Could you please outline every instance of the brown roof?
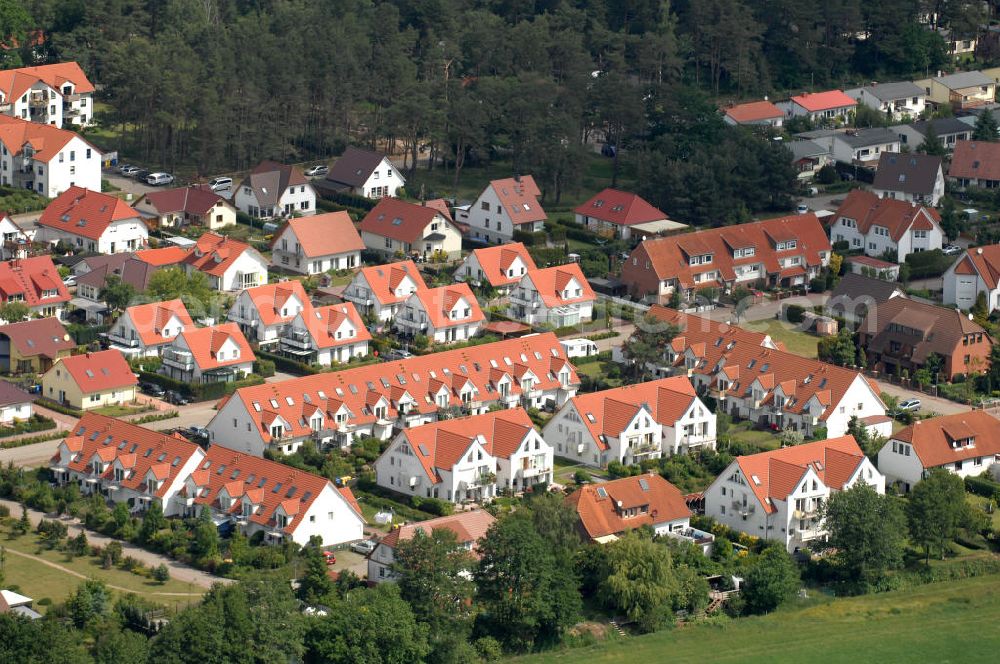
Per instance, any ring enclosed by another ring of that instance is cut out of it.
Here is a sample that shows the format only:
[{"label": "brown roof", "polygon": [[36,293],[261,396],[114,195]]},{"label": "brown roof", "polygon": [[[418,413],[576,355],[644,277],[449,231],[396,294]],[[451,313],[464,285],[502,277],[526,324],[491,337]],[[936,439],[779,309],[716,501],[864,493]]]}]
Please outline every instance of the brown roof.
[{"label": "brown roof", "polygon": [[68,334],[60,321],[54,317],[48,317],[9,324],[0,326],[0,335],[5,335],[22,357],[29,357],[40,356],[52,359],[73,349],[77,345]]},{"label": "brown roof", "polygon": [[250,187],[253,191],[259,205],[266,207],[276,206],[282,194],[289,186],[306,185],[310,183],[301,170],[296,166],[265,160],[256,166],[241,183],[241,187]]},{"label": "brown roof", "polygon": [[[963,337],[970,334],[983,334],[989,338],[983,327],[959,311],[900,297],[896,297],[879,303],[870,309],[859,330],[869,337],[866,348],[869,352],[883,353],[894,342],[900,344],[904,351],[908,350],[913,363],[922,364],[932,352],[947,357],[951,356],[962,343]],[[896,331],[896,325],[919,332],[917,334]]]},{"label": "brown roof", "polygon": [[204,185],[194,185],[186,187],[152,191],[141,197],[147,201],[161,214],[176,212],[185,212],[191,214],[202,215],[209,211],[219,202],[228,205],[225,199]]},{"label": "brown roof", "polygon": [[346,211],[338,211],[306,217],[293,218],[288,221],[286,228],[275,234],[271,247],[275,247],[288,229],[293,233],[306,257],[311,258],[364,250],[364,244],[350,217]]},{"label": "brown roof", "polygon": [[[991,457],[1000,453],[1000,421],[981,409],[972,411],[920,420],[894,434],[891,439],[910,443],[925,469],[946,465],[957,461],[980,457]],[[967,445],[966,440],[973,437],[973,445]]]},{"label": "brown roof", "polygon": [[385,157],[383,154],[368,150],[348,146],[345,151],[331,167],[325,179],[330,182],[356,187],[364,184]]},{"label": "brown roof", "polygon": [[783,112],[770,102],[766,100],[739,104],[726,109],[724,113],[737,123],[748,123],[784,117]]},{"label": "brown roof", "polygon": [[411,539],[418,530],[428,533],[440,528],[454,532],[460,544],[472,544],[472,552],[475,557],[478,550],[477,543],[486,533],[495,520],[493,516],[484,510],[471,510],[452,515],[404,525],[393,530],[380,541],[379,545],[394,549],[400,540],[405,541]]},{"label": "brown roof", "polygon": [[0,406],[5,406],[17,404],[21,404],[33,402],[37,397],[37,395],[30,394],[10,383],[4,380],[0,380]]},{"label": "brown roof", "polygon": [[902,200],[880,198],[869,190],[853,189],[830,219],[835,224],[842,218],[853,219],[857,224],[858,231],[866,236],[874,225],[886,228],[894,241],[898,242],[908,230],[930,230],[933,224],[940,224],[940,216],[936,209],[908,203]]},{"label": "brown roof", "polygon": [[659,221],[667,219],[667,215],[636,194],[610,188],[606,188],[573,210],[575,213],[618,225],[627,226],[654,221]]},{"label": "brown roof", "polygon": [[[622,533],[646,525],[654,525],[691,517],[692,513],[679,489],[657,474],[650,473],[644,475],[622,478],[599,484],[586,485],[569,495],[565,501],[576,509],[582,529],[593,539]],[[640,508],[634,516],[624,516],[624,510]]]},{"label": "brown roof", "polygon": [[873,189],[889,191],[896,191],[913,194],[928,194],[933,192],[938,174],[942,168],[942,157],[915,153],[903,154],[887,152],[882,152],[874,179]]},{"label": "brown roof", "polygon": [[1000,180],[1000,143],[958,140],[955,144],[948,173],[950,177],[967,179],[990,180],[996,181]]},{"label": "brown roof", "polygon": [[406,243],[413,243],[420,239],[428,225],[437,217],[444,223],[450,223],[434,208],[406,202],[395,198],[386,197],[381,199],[359,224],[358,230],[382,237],[387,237]]}]

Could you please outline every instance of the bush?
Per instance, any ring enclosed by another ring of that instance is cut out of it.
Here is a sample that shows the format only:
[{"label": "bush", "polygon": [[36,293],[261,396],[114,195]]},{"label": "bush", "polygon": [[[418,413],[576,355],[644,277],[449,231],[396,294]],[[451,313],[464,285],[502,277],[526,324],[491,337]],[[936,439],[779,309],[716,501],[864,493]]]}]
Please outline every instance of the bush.
[{"label": "bush", "polygon": [[283,356],[274,354],[264,351],[258,350],[256,353],[259,362],[267,360],[272,363],[272,369],[301,376],[319,373],[318,371],[309,365]]},{"label": "bush", "polygon": [[821,293],[825,291],[827,287],[826,280],[822,278],[817,277],[810,280],[809,284],[809,288],[811,292],[817,293]]},{"label": "bush", "polygon": [[576,484],[580,485],[590,483],[592,480],[591,474],[587,471],[582,469],[580,469],[574,472],[574,480]]},{"label": "bush", "polygon": [[802,306],[794,304],[786,304],[783,308],[785,319],[791,323],[802,323],[806,309]]},{"label": "bush", "polygon": [[909,268],[909,280],[926,278],[939,277],[951,266],[954,261],[952,257],[946,256],[940,249],[912,253],[906,256],[905,263]]},{"label": "bush", "polygon": [[18,435],[25,433],[45,431],[56,428],[56,422],[39,414],[33,414],[28,420],[16,421],[10,426],[0,427],[0,438]]},{"label": "bush", "polygon": [[272,360],[264,358],[258,358],[254,364],[254,373],[264,378],[266,378],[274,376],[276,369],[276,363]]},{"label": "bush", "polygon": [[107,332],[111,327],[107,325],[103,326],[99,326],[88,324],[71,323],[66,326],[67,333],[71,336],[77,345],[87,345],[99,339],[101,334]]},{"label": "bush", "polygon": [[152,575],[153,579],[162,584],[166,583],[170,578],[169,570],[165,564],[161,563],[160,565],[153,569]]},{"label": "bush", "polygon": [[835,167],[831,164],[826,164],[821,168],[816,177],[817,182],[821,184],[828,185],[836,183],[839,179],[839,177]]},{"label": "bush", "polygon": [[513,236],[514,242],[520,242],[529,247],[537,245],[545,248],[547,242],[548,236],[545,232],[536,232],[514,231]]},{"label": "bush", "polygon": [[966,490],[971,493],[1000,502],[1000,483],[995,482],[985,477],[979,477],[969,476],[964,479]]}]

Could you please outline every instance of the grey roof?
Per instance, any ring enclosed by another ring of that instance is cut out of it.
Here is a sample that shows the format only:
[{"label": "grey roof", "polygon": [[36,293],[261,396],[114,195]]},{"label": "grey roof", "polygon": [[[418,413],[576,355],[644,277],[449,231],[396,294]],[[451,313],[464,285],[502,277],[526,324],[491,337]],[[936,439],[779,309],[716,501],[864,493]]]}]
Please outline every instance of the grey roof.
[{"label": "grey roof", "polygon": [[798,140],[785,143],[785,146],[789,148],[792,153],[794,161],[826,154],[830,154],[828,149],[810,140]]},{"label": "grey roof", "polygon": [[873,96],[882,101],[890,101],[917,96],[924,96],[926,93],[924,89],[909,81],[876,84],[862,88]]},{"label": "grey roof", "polygon": [[875,303],[887,301],[892,298],[894,294],[903,292],[897,283],[880,279],[868,277],[852,272],[848,272],[842,276],[838,284],[831,292],[828,301],[828,308],[836,309],[836,305],[847,299],[858,299],[864,296],[872,299]]},{"label": "grey roof", "polygon": [[855,148],[899,142],[899,138],[897,133],[887,128],[865,128],[863,129],[851,130],[847,132],[841,132],[836,135],[835,139],[843,142]]},{"label": "grey roof", "polygon": [[932,78],[933,80],[953,90],[958,90],[973,87],[994,84],[994,80],[979,71],[972,71],[970,72],[960,72],[945,76]]},{"label": "grey roof", "polygon": [[883,152],[880,157],[877,171],[874,178],[873,189],[888,191],[896,191],[914,194],[928,194],[933,192],[937,177],[942,168],[942,157],[915,153],[905,154]]},{"label": "grey roof", "polygon": [[372,151],[352,147],[348,147],[343,154],[332,166],[325,179],[331,182],[354,187],[364,184],[381,162],[385,155]]},{"label": "grey roof", "polygon": [[970,124],[962,119],[954,117],[926,120],[914,122],[908,125],[898,125],[891,128],[895,131],[907,126],[911,128],[922,136],[926,136],[929,126],[933,126],[935,132],[939,137],[947,135],[968,132],[971,128]]},{"label": "grey roof", "polygon": [[273,207],[277,205],[282,194],[289,186],[309,184],[309,182],[298,167],[265,160],[252,170],[248,176],[242,181],[240,186],[250,187],[254,192],[258,205],[262,207]]}]

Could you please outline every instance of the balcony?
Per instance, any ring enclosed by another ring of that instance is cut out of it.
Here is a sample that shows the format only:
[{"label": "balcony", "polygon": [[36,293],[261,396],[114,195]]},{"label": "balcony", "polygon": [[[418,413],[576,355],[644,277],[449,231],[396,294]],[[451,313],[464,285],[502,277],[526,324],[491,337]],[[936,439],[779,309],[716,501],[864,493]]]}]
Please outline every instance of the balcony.
[{"label": "balcony", "polygon": [[4,113],[9,112],[10,112],[12,108],[12,104],[9,102],[2,102],[4,103],[0,103],[0,112]]},{"label": "balcony", "polygon": [[63,114],[66,117],[73,117],[81,115],[81,109],[73,107],[64,107]]},{"label": "balcony", "polygon": [[29,107],[45,107],[49,104],[49,100],[47,95],[41,94],[33,94],[29,96]]},{"label": "balcony", "polygon": [[526,478],[533,477],[550,472],[551,468],[543,466],[538,467],[521,468],[520,475]]},{"label": "balcony", "polygon": [[177,350],[172,348],[168,348],[163,351],[162,356],[162,361],[164,365],[183,371],[193,371],[194,367],[194,363],[193,356],[190,351]]},{"label": "balcony", "polygon": [[70,94],[65,94],[62,96],[64,103],[71,103],[76,102],[82,99],[83,95],[80,93],[72,93]]},{"label": "balcony", "polygon": [[108,339],[111,343],[128,348],[135,348],[139,347],[139,339],[129,338],[119,334],[108,332]]},{"label": "balcony", "polygon": [[288,346],[292,349],[302,351],[312,351],[312,338],[307,331],[295,328],[291,328],[282,332],[279,337],[280,344],[283,346]]},{"label": "balcony", "polygon": [[818,517],[818,512],[816,508],[808,508],[810,509],[800,510],[797,509],[793,511],[793,518],[799,520],[810,519],[814,519]]},{"label": "balcony", "polygon": [[317,440],[321,440],[327,438],[332,438],[337,434],[338,430],[333,428],[323,427],[317,430],[314,430],[309,434],[312,439]]},{"label": "balcony", "polygon": [[675,530],[667,533],[668,536],[687,541],[703,546],[715,542],[715,535],[692,527],[689,527],[682,530]]},{"label": "balcony", "polygon": [[743,516],[747,516],[755,513],[756,509],[755,505],[749,503],[745,504],[739,501],[732,501],[731,506],[733,511]]}]

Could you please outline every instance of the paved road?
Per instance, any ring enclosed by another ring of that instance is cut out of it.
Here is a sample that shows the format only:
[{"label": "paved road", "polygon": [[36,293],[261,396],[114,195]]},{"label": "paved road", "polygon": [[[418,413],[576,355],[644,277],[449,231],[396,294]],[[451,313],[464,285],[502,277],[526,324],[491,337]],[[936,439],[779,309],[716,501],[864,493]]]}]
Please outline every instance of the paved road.
[{"label": "paved road", "polygon": [[917,398],[921,400],[924,412],[933,412],[942,415],[952,414],[970,411],[971,407],[967,405],[957,403],[947,399],[933,396],[879,380],[877,382],[881,390],[902,400],[906,399]]},{"label": "paved road", "polygon": [[132,194],[134,199],[144,194],[155,190],[155,188],[139,182],[131,178],[125,177],[114,171],[106,170],[102,172],[102,178],[108,180],[108,182],[122,191]]},{"label": "paved road", "polygon": [[[149,566],[158,566],[163,563],[168,567],[172,578],[204,588],[209,588],[215,583],[231,583],[231,580],[206,573],[156,553],[122,542],[125,555],[134,557]],[[103,546],[113,540],[98,533],[83,528],[76,519],[67,516],[57,517],[68,526],[68,535],[72,537],[77,535],[81,530],[85,530],[88,540],[90,544]],[[9,508],[13,516],[20,516],[22,508],[21,504],[14,501],[0,500],[0,504]],[[51,516],[29,508],[28,515],[32,525],[36,525],[43,518],[52,518]]]}]

